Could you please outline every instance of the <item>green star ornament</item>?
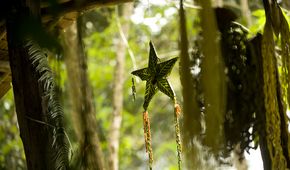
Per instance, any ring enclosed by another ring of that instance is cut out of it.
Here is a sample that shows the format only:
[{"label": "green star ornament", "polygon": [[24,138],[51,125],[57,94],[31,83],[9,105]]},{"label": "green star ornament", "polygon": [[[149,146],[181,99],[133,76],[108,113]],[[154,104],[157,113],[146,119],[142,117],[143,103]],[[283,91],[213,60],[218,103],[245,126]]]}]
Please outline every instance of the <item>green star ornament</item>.
[{"label": "green star ornament", "polygon": [[159,90],[168,96],[173,100],[174,100],[175,96],[175,94],[167,78],[171,71],[178,58],[178,57],[173,58],[169,60],[163,62],[159,62],[160,60],[157,55],[154,46],[152,42],[150,41],[149,46],[150,44],[149,60],[147,68],[140,69],[132,72],[132,74],[139,77],[142,81],[146,81],[146,85],[145,98],[143,106],[143,107],[146,111],[151,100],[158,90]]},{"label": "green star ornament", "polygon": [[[146,81],[146,85],[145,98],[143,106],[144,110],[143,115],[143,120],[144,134],[146,151],[149,157],[149,166],[150,170],[152,170],[153,158],[153,153],[151,143],[150,121],[147,109],[149,104],[151,100],[158,90],[162,92],[171,98],[174,103],[174,119],[175,129],[177,148],[178,160],[178,164],[179,170],[181,169],[181,147],[180,132],[179,127],[178,118],[181,112],[180,108],[176,100],[174,92],[167,78],[171,71],[178,58],[178,57],[173,58],[169,60],[163,62],[159,62],[160,60],[157,55],[154,46],[150,40],[149,46],[150,44],[149,60],[147,68],[140,69],[132,72],[132,74],[139,77],[142,81]],[[132,88],[134,96],[135,92],[134,81]]]}]

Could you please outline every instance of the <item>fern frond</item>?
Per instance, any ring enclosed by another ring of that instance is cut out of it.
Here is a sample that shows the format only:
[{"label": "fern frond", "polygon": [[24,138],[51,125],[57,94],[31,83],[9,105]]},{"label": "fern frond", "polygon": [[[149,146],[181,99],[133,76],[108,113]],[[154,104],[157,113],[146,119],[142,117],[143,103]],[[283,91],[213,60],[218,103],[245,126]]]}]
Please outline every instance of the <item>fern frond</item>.
[{"label": "fern frond", "polygon": [[64,170],[68,168],[69,162],[69,156],[70,148],[69,141],[62,123],[63,117],[63,110],[60,104],[55,91],[56,86],[54,80],[54,75],[49,66],[47,59],[47,57],[38,44],[31,40],[27,40],[26,47],[28,51],[30,58],[35,70],[40,76],[38,80],[40,85],[43,87],[42,98],[42,102],[44,109],[45,119],[45,123],[49,125],[48,131],[51,138],[49,142],[50,144],[49,162],[52,166],[53,169],[60,170]]}]

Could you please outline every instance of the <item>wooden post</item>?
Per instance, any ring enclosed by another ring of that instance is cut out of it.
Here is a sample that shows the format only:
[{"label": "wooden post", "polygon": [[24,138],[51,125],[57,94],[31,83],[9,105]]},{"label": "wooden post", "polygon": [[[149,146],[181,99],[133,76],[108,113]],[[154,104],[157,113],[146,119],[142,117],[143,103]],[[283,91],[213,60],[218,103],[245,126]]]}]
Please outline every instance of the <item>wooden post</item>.
[{"label": "wooden post", "polygon": [[49,164],[47,163],[48,157],[48,141],[49,137],[45,125],[30,120],[33,119],[45,122],[44,119],[42,100],[41,95],[43,91],[38,81],[39,76],[33,67],[29,57],[28,50],[25,46],[25,34],[21,31],[20,24],[25,23],[25,19],[33,17],[38,19],[39,23],[40,1],[38,0],[21,0],[17,1],[12,1],[6,23],[10,65],[12,74],[12,81],[18,122],[20,131],[20,135],[24,146],[28,170],[44,170],[49,169]]}]

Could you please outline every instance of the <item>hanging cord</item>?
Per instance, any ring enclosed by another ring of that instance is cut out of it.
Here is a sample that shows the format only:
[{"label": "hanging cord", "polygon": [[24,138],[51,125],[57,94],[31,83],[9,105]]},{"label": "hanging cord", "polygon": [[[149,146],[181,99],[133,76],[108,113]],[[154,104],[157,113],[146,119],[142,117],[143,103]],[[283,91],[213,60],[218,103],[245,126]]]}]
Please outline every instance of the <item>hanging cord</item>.
[{"label": "hanging cord", "polygon": [[133,101],[137,100],[136,99],[136,89],[135,84],[134,77],[132,77],[132,91]]},{"label": "hanging cord", "polygon": [[175,133],[177,148],[178,164],[178,169],[181,170],[181,166],[182,160],[181,154],[182,150],[181,145],[180,128],[179,123],[179,118],[181,114],[181,109],[178,103],[177,102],[176,98],[175,97],[173,101],[174,103],[174,119]]},{"label": "hanging cord", "polygon": [[150,170],[152,170],[153,158],[153,152],[151,142],[151,138],[150,121],[149,116],[147,111],[145,110],[143,113],[143,121],[144,135],[145,143],[146,153],[148,153],[149,161],[149,166]]}]

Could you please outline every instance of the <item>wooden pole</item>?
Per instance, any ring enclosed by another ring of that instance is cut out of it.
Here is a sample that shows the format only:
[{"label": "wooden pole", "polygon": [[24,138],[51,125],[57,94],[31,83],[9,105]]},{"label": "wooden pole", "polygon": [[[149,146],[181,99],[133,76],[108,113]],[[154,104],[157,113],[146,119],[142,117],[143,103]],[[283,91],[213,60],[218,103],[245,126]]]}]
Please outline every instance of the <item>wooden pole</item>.
[{"label": "wooden pole", "polygon": [[48,142],[49,137],[45,125],[31,121],[33,119],[40,121],[44,121],[45,116],[43,112],[44,108],[41,96],[43,90],[38,82],[39,76],[35,70],[29,58],[28,50],[25,46],[25,34],[20,32],[20,25],[24,23],[27,18],[36,18],[36,22],[40,21],[40,0],[20,0],[18,1],[13,1],[13,8],[9,9],[9,14],[6,20],[9,55],[10,66],[12,74],[12,82],[17,116],[20,132],[20,136],[22,140],[25,152],[27,165],[27,170],[44,170],[49,169],[48,158]]},{"label": "wooden pole", "polygon": [[[27,19],[34,19],[36,24],[41,24],[41,19],[40,15],[41,11],[40,4],[40,0],[21,0],[17,1],[9,1],[7,8],[8,13],[6,19],[7,41],[8,41],[10,68],[11,68],[14,97],[15,102],[20,134],[24,147],[27,163],[27,168],[30,170],[40,170],[53,169],[49,155],[50,149],[49,144],[50,136],[46,125],[39,123],[40,122],[46,122],[46,101],[42,98],[43,94],[43,88],[38,81],[40,76],[35,70],[29,58],[28,48],[25,45],[28,32],[24,32],[21,28]],[[96,6],[95,4],[102,5],[107,5],[124,2],[124,0],[120,1],[97,1],[87,0],[85,4],[78,4],[78,5],[67,3],[62,4],[64,8],[61,8],[59,15],[66,13],[68,11],[73,11],[90,9]],[[46,9],[41,10],[43,11],[45,16]],[[32,26],[30,33],[34,31]]]}]

